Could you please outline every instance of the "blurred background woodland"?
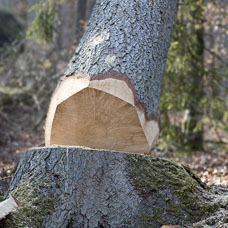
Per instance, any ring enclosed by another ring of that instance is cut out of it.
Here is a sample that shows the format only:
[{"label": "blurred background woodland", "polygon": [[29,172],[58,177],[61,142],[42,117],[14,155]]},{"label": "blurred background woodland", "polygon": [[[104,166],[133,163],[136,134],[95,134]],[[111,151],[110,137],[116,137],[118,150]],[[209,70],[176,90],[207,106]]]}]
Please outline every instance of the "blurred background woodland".
[{"label": "blurred background woodland", "polygon": [[[228,0],[181,0],[179,4],[179,11],[168,56],[166,75],[165,74],[161,104],[162,116],[162,133],[157,148],[152,151],[152,155],[166,157],[174,159],[178,162],[190,165],[204,181],[210,184],[217,184],[228,185]],[[30,147],[43,145],[43,129],[50,98],[74,51],[87,25],[92,10],[96,0],[0,0],[0,169],[5,172],[16,162],[19,153]]]}]

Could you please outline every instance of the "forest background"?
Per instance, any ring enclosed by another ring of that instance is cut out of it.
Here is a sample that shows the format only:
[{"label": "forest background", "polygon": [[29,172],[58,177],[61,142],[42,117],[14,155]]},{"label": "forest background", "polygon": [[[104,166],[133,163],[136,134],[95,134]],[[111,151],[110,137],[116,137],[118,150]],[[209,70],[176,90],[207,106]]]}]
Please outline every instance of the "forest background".
[{"label": "forest background", "polygon": [[[161,101],[162,123],[162,131],[158,146],[150,152],[154,156],[166,157],[174,160],[182,164],[189,165],[201,178],[206,183],[228,186],[228,0],[181,0],[179,4],[179,11],[168,56],[167,67],[164,81]],[[72,55],[87,25],[95,0],[0,0],[0,174],[0,178],[10,178],[12,168],[16,162],[21,152],[30,147],[44,145],[43,129],[50,98]]]}]

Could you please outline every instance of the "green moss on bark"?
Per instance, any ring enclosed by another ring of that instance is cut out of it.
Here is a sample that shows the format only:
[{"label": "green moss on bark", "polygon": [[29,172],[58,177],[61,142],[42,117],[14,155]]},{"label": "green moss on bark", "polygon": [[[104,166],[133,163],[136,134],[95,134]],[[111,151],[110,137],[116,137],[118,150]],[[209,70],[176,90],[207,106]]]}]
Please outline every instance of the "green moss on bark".
[{"label": "green moss on bark", "polygon": [[151,210],[146,212],[142,210],[139,216],[141,227],[150,226],[156,226],[171,222],[180,222],[180,221],[188,223],[199,221],[203,217],[214,212],[220,205],[219,201],[213,200],[210,191],[192,171],[185,168],[175,163],[165,159],[154,158],[147,156],[135,156],[129,155],[129,165],[131,178],[136,189],[143,198],[151,204]]},{"label": "green moss on bark", "polygon": [[14,198],[19,202],[19,207],[17,211],[11,214],[7,220],[6,227],[9,228],[14,228],[35,227],[37,228],[42,227],[42,223],[45,216],[52,213],[53,209],[53,200],[51,195],[48,190],[50,189],[48,182],[44,180],[40,180],[36,183],[32,183],[28,180],[22,180],[17,188],[11,193]]},{"label": "green moss on bark", "polygon": [[155,228],[157,224],[161,224],[159,226],[167,223],[167,220],[163,218],[162,219],[161,213],[161,209],[157,209],[154,213],[154,215],[153,216],[149,215],[143,215],[138,217],[140,226],[140,228],[148,228],[148,225]]}]

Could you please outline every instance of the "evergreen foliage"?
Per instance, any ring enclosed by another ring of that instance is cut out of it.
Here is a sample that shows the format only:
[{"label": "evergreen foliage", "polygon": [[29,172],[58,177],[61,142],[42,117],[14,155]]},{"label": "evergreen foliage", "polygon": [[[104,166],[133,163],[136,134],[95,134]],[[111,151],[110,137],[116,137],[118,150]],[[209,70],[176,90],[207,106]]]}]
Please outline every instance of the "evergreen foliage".
[{"label": "evergreen foliage", "polygon": [[30,28],[27,33],[27,38],[33,39],[34,40],[38,42],[44,42],[49,43],[53,41],[53,37],[55,30],[56,32],[55,25],[55,20],[57,16],[57,12],[58,12],[56,7],[57,5],[57,1],[53,0],[49,0],[45,1],[41,1],[35,4],[31,7],[29,11],[34,13],[35,11],[36,15]]},{"label": "evergreen foliage", "polygon": [[[201,150],[203,141],[203,127],[206,122],[214,127],[223,126],[227,131],[227,116],[225,97],[221,97],[218,91],[225,76],[222,70],[214,69],[206,69],[204,62],[204,32],[203,28],[205,7],[207,2],[203,0],[184,0],[180,3],[178,15],[171,45],[169,52],[166,72],[163,89],[163,94],[161,100],[162,118],[163,122],[162,139],[159,148],[167,150],[171,148],[175,150]],[[170,116],[171,111],[180,112],[185,112],[188,116],[187,120],[175,123]],[[214,93],[209,92],[218,90]]]}]

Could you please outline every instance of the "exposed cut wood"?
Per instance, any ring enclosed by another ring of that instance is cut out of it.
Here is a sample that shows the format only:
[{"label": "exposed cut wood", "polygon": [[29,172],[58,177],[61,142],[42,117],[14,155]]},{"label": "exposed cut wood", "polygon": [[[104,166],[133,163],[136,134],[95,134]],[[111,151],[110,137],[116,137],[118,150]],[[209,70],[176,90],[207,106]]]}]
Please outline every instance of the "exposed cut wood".
[{"label": "exposed cut wood", "polygon": [[93,80],[88,75],[82,74],[68,77],[64,80],[54,93],[47,118],[45,135],[46,147],[54,144],[63,145],[85,146],[100,149],[106,149],[138,153],[144,153],[149,152],[154,142],[157,138],[159,133],[159,126],[156,120],[146,118],[144,111],[140,106],[136,104],[134,92],[125,81],[115,78],[106,78],[97,80]]},{"label": "exposed cut wood", "polygon": [[18,206],[16,201],[15,200],[11,195],[9,198],[9,199],[6,200],[2,202],[0,202],[0,220],[4,218],[9,214],[17,209]]},{"label": "exposed cut wood", "polygon": [[178,0],[153,1],[149,0],[142,1],[112,0],[97,1],[86,30],[70,61],[62,79],[51,100],[45,128],[45,146],[58,145],[83,146],[99,149],[115,150],[136,153],[148,153],[158,138],[160,126],[160,100],[161,88],[172,30],[176,15]]}]

